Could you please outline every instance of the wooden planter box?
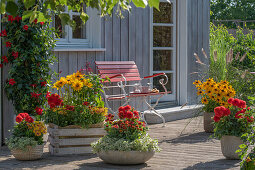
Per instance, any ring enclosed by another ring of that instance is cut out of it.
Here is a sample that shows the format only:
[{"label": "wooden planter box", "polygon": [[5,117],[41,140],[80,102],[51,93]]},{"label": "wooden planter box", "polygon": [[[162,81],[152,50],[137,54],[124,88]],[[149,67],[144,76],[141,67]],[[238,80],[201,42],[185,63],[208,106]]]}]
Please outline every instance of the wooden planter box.
[{"label": "wooden planter box", "polygon": [[49,146],[49,150],[52,155],[59,155],[80,154],[85,154],[92,153],[92,148],[90,144],[96,141],[100,138],[104,136],[106,132],[103,127],[99,126],[103,126],[103,122],[102,125],[91,126],[91,128],[87,129],[83,129],[79,127],[75,126],[68,126],[63,128],[53,124],[48,125],[48,132],[49,134],[48,139],[50,143]]}]

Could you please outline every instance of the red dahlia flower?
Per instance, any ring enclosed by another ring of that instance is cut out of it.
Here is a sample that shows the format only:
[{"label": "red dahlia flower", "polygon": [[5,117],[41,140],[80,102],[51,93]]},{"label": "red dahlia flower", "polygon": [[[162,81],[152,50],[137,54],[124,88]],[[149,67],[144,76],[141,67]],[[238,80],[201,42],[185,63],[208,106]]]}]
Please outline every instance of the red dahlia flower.
[{"label": "red dahlia flower", "polygon": [[1,33],[1,36],[4,36],[2,37],[7,36],[7,33],[5,28]]},{"label": "red dahlia flower", "polygon": [[33,22],[36,24],[37,24],[38,20],[36,18]]},{"label": "red dahlia flower", "polygon": [[89,104],[89,102],[85,101],[83,104],[83,105],[88,106]]},{"label": "red dahlia flower", "polygon": [[14,20],[13,16],[9,15],[8,16],[8,21],[10,21],[12,23]]},{"label": "red dahlia flower", "polygon": [[40,22],[40,25],[43,26],[44,24],[44,22]]},{"label": "red dahlia flower", "polygon": [[19,123],[24,119],[19,115],[16,117],[16,122]]},{"label": "red dahlia flower", "polygon": [[128,105],[123,108],[128,111],[129,109],[130,111],[131,107],[132,106]]},{"label": "red dahlia flower", "polygon": [[75,110],[75,107],[73,106],[66,105],[65,108],[66,110],[73,111]]},{"label": "red dahlia flower", "polygon": [[16,16],[14,20],[16,20],[18,22],[23,19],[21,18],[23,17]]},{"label": "red dahlia flower", "polygon": [[8,58],[5,56],[3,56],[2,59],[3,59],[3,63],[8,63]]},{"label": "red dahlia flower", "polygon": [[16,83],[14,79],[10,79],[9,82],[10,85],[14,85]]},{"label": "red dahlia flower", "polygon": [[227,108],[225,108],[223,112],[223,116],[227,116],[231,114],[231,111]]},{"label": "red dahlia flower", "polygon": [[25,121],[30,122],[28,123],[33,123],[34,121],[34,119],[32,117],[28,116],[26,118],[25,116]]},{"label": "red dahlia flower", "polygon": [[12,52],[12,57],[13,55],[14,59],[18,58],[18,54],[19,56],[18,52]]},{"label": "red dahlia flower", "polygon": [[8,41],[6,43],[6,47],[11,47],[11,45],[12,43]]},{"label": "red dahlia flower", "polygon": [[47,82],[46,81],[42,81],[44,82],[41,82],[41,86],[43,87],[46,86]]},{"label": "red dahlia flower", "polygon": [[28,25],[24,25],[23,28],[23,29],[27,31],[28,29]]},{"label": "red dahlia flower", "polygon": [[213,117],[213,118],[215,122],[219,122],[220,121],[220,117],[216,116]]},{"label": "red dahlia flower", "polygon": [[42,115],[43,109],[39,107],[36,107],[35,109],[37,114],[40,115]]},{"label": "red dahlia flower", "polygon": [[28,116],[30,115],[27,113],[21,113],[17,116],[22,116],[20,117],[24,118]]},{"label": "red dahlia flower", "polygon": [[126,116],[128,119],[134,118],[133,117],[133,113],[131,111],[127,111]]},{"label": "red dahlia flower", "polygon": [[229,98],[227,102],[230,104],[232,104],[232,103],[234,99],[233,98]]},{"label": "red dahlia flower", "polygon": [[121,112],[119,111],[124,111],[125,110],[123,106],[119,107],[118,111]]},{"label": "red dahlia flower", "polygon": [[237,99],[233,99],[232,104],[233,106],[237,106],[237,108],[240,104],[240,100],[236,98]]}]

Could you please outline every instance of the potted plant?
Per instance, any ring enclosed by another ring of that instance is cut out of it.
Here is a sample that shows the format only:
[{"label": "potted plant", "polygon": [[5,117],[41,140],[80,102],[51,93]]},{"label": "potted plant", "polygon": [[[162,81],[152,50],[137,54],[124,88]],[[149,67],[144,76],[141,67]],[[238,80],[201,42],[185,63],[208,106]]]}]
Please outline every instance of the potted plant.
[{"label": "potted plant", "polygon": [[16,118],[17,123],[14,127],[12,131],[12,136],[7,141],[8,148],[10,149],[14,157],[19,160],[35,160],[41,158],[43,151],[44,142],[43,141],[43,134],[46,134],[46,127],[43,122],[40,121],[36,121],[26,113],[20,113]]},{"label": "potted plant", "polygon": [[153,157],[154,153],[160,150],[158,146],[157,140],[153,140],[147,133],[148,128],[146,127],[144,122],[139,121],[139,113],[128,105],[124,107],[120,107],[118,115],[120,119],[113,120],[114,116],[112,114],[108,114],[106,121],[105,128],[107,134],[102,138],[95,142],[91,144],[94,151],[104,161],[108,163],[117,164],[138,164],[143,163],[147,161],[152,157]]},{"label": "potted plant", "polygon": [[214,135],[215,137],[221,140],[221,149],[224,156],[228,159],[239,159],[238,154],[236,151],[243,142],[240,137],[245,133],[249,133],[250,132],[252,128],[251,128],[254,123],[254,118],[253,116],[254,112],[248,107],[247,106],[245,101],[238,99],[228,98],[228,102],[231,106],[229,109],[223,106],[216,107],[214,110],[215,114],[214,118],[214,126],[215,124]]},{"label": "potted plant", "polygon": [[75,154],[86,153],[91,153],[90,143],[97,140],[105,134],[103,127],[104,121],[107,114],[108,110],[104,105],[104,102],[102,101],[100,93],[101,89],[101,80],[98,75],[90,74],[86,75],[82,73],[82,69],[73,74],[65,77],[62,77],[52,86],[57,89],[59,94],[54,94],[48,93],[47,98],[48,106],[45,110],[44,119],[47,124],[49,124],[48,128],[50,145],[49,146],[50,152],[55,155]]},{"label": "potted plant", "polygon": [[212,133],[214,128],[213,125],[213,121],[212,117],[214,116],[214,108],[220,106],[224,106],[227,108],[231,105],[227,102],[229,98],[235,96],[235,91],[232,87],[227,81],[223,81],[217,82],[212,78],[208,78],[205,82],[201,82],[200,80],[196,80],[193,84],[195,84],[197,89],[197,95],[202,97],[201,102],[203,105],[202,109],[204,113],[204,128],[205,132]]}]

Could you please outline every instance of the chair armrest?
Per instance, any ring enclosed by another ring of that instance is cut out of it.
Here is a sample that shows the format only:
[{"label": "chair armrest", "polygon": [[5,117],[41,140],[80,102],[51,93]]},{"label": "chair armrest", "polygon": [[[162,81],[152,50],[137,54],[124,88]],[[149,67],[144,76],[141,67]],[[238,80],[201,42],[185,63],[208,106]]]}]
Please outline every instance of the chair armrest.
[{"label": "chair armrest", "polygon": [[[122,77],[124,80],[124,87],[125,87],[127,83],[126,80],[125,76],[122,74],[119,74],[115,75],[111,77],[109,77],[110,80],[117,77]],[[120,82],[122,82],[121,80]],[[119,84],[118,86],[120,86]]]},{"label": "chair armrest", "polygon": [[122,74],[119,74],[115,75],[111,77],[108,78],[111,79],[118,77],[123,77],[123,75]]},{"label": "chair armrest", "polygon": [[149,76],[144,77],[143,79],[146,79],[160,76],[161,75],[165,75],[165,73],[160,73],[156,74]]}]

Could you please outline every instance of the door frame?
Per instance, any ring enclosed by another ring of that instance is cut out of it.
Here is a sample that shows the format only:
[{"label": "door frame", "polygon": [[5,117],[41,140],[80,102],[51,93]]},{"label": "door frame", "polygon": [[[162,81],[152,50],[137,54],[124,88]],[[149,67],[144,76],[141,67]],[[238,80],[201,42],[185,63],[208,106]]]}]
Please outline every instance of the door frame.
[{"label": "door frame", "polygon": [[[171,0],[171,3],[173,3],[173,22],[172,24],[154,23],[153,22],[153,8],[150,9],[150,54],[149,58],[150,62],[150,75],[152,75],[156,73],[164,72],[168,73],[172,73],[173,77],[172,78],[172,93],[165,96],[161,98],[161,101],[176,101],[177,99],[177,79],[178,81],[177,74],[177,23],[177,0]],[[172,26],[173,30],[171,31],[173,31],[172,36],[173,34],[173,46],[171,47],[153,47],[153,26],[165,26],[163,25]],[[153,50],[157,50],[158,49],[164,50],[164,49],[173,51],[172,52],[172,58],[173,56],[172,63],[172,71],[153,71]],[[160,2],[169,2],[166,0],[160,0]],[[154,80],[151,80],[151,84],[153,81]]]}]

